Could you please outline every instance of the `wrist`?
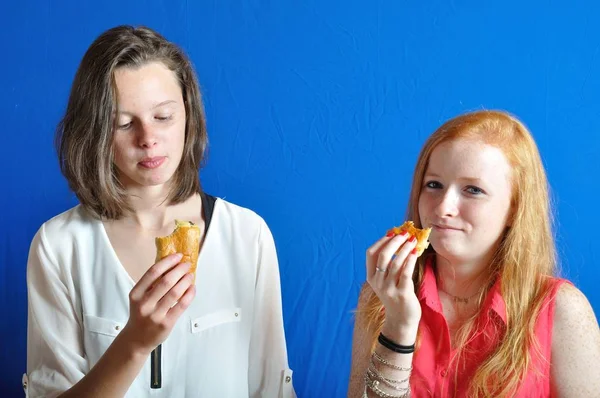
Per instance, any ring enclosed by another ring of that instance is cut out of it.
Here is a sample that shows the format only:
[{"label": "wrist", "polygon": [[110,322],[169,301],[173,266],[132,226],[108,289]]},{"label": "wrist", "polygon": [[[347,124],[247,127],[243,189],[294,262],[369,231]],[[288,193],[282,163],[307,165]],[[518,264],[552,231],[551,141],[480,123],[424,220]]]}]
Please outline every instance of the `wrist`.
[{"label": "wrist", "polygon": [[389,339],[400,345],[411,345],[415,344],[417,334],[418,330],[418,325],[414,325],[408,326],[401,323],[395,322],[391,320],[386,319],[381,332],[383,334]]},{"label": "wrist", "polygon": [[405,345],[396,343],[396,342],[386,336],[381,332],[378,337],[378,342],[384,347],[391,351],[401,354],[410,354],[414,353],[415,348],[415,344]]},{"label": "wrist", "polygon": [[145,361],[151,353],[153,349],[145,346],[138,341],[135,336],[130,329],[126,326],[116,338],[114,342],[118,342],[120,348],[126,355],[132,359],[141,359]]}]

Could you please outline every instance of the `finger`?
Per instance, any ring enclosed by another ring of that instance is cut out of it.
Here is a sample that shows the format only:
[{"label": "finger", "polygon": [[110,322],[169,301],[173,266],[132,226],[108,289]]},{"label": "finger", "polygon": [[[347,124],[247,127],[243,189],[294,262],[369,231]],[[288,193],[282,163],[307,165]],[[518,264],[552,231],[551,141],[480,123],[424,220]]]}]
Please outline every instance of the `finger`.
[{"label": "finger", "polygon": [[160,314],[164,316],[170,309],[180,301],[182,297],[188,289],[193,283],[193,275],[188,272],[182,276],[174,286],[164,294],[158,302],[155,311]]},{"label": "finger", "polygon": [[141,299],[150,286],[166,272],[180,262],[183,256],[181,253],[176,253],[168,256],[154,264],[147,270],[134,287],[130,295],[133,298]]},{"label": "finger", "polygon": [[181,315],[189,306],[192,302],[195,296],[196,292],[196,288],[194,284],[192,284],[174,306],[169,309],[165,317],[169,323],[174,324]]},{"label": "finger", "polygon": [[395,254],[398,259],[398,263],[400,266],[404,265],[406,259],[414,248],[415,248],[418,242],[414,236],[411,236],[396,252]]},{"label": "finger", "polygon": [[389,265],[395,252],[405,243],[408,238],[408,234],[401,234],[391,238],[387,244],[382,248],[379,254],[376,267],[374,271],[373,279],[376,284],[381,284],[386,276]]},{"label": "finger", "polygon": [[157,280],[156,280],[151,289],[147,290],[144,299],[149,303],[157,304],[184,276],[190,269],[190,263],[181,263],[178,264]]},{"label": "finger", "polygon": [[402,268],[405,263],[408,256],[413,249],[416,245],[416,239],[412,238],[406,240],[400,248],[396,251],[393,260],[389,263],[388,271],[385,276],[383,283],[387,285],[396,286],[397,283],[398,273]]},{"label": "finger", "polygon": [[385,245],[385,243],[389,241],[394,236],[389,236],[385,235],[387,236],[382,237],[377,241],[367,250],[370,255],[374,255],[378,254],[379,250]]},{"label": "finger", "polygon": [[377,241],[371,246],[367,249],[366,256],[366,274],[368,280],[375,273],[375,269],[377,265],[377,260],[379,253],[380,249],[392,238],[388,236],[384,236]]},{"label": "finger", "polygon": [[414,285],[412,280],[416,264],[418,258],[416,246],[411,251],[407,257],[405,262],[403,266],[398,273],[397,282],[398,288],[403,289],[409,287],[414,291]]},{"label": "finger", "polygon": [[[399,271],[402,267],[406,260],[407,256],[403,255],[399,248],[399,250],[393,257],[389,265],[385,276],[385,280],[395,280]],[[406,241],[401,248],[405,247],[411,244],[409,241]]]}]

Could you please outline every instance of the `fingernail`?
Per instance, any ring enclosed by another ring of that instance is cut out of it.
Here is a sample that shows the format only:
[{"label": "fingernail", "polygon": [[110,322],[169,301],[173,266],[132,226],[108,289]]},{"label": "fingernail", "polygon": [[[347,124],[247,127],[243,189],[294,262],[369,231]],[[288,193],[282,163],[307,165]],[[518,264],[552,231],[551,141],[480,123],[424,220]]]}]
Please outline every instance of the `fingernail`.
[{"label": "fingernail", "polygon": [[406,231],[404,231],[400,233],[400,235],[405,236],[408,234]]},{"label": "fingernail", "polygon": [[394,236],[394,233],[392,231],[388,231],[390,232],[387,232],[386,237],[390,237]]},{"label": "fingernail", "polygon": [[411,254],[416,255],[417,253],[417,248],[415,247],[411,252]]},{"label": "fingernail", "polygon": [[411,243],[415,241],[417,239],[413,236],[411,236],[411,239],[410,237],[409,242],[411,242]]}]

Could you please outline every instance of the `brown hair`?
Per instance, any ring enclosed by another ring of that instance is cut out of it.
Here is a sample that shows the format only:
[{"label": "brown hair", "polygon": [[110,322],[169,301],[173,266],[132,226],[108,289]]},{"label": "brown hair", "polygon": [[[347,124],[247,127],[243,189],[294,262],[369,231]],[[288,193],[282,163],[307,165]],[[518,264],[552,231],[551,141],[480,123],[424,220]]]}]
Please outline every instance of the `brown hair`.
[{"label": "brown hair", "polygon": [[[555,245],[552,230],[552,217],[547,179],[539,152],[532,136],[525,126],[515,117],[505,112],[497,111],[479,111],[461,115],[446,122],[429,137],[420,153],[414,173],[407,214],[407,219],[414,220],[416,226],[421,227],[418,203],[426,170],[433,150],[441,143],[459,139],[473,139],[498,147],[503,151],[512,168],[512,181],[513,185],[511,226],[506,232],[490,266],[487,288],[479,297],[480,305],[496,278],[500,278],[502,296],[506,304],[507,320],[506,333],[493,352],[478,369],[471,383],[469,397],[492,396],[497,397],[512,396],[531,365],[531,348],[538,349],[534,333],[535,322],[550,287],[547,276],[552,276],[556,271],[556,260]],[[366,282],[360,293],[367,305],[361,310],[368,323],[374,347],[385,318],[381,302]],[[475,314],[457,333],[457,347],[459,353],[464,353],[468,338],[474,331],[478,314]],[[435,254],[431,245],[418,260],[413,278],[416,292],[422,283],[426,261]]]},{"label": "brown hair", "polygon": [[181,162],[173,177],[171,191],[167,199],[171,203],[180,203],[201,190],[198,174],[203,163],[208,142],[204,109],[196,74],[190,61],[182,49],[148,27],[117,26],[106,31],[96,38],[84,55],[74,78],[65,115],[57,126],[55,142],[61,170],[82,205],[98,218],[117,219],[130,209],[124,190],[118,179],[114,163],[113,138],[117,105],[114,72],[119,67],[138,68],[150,62],[161,62],[174,73],[181,87],[186,114],[185,142]]}]

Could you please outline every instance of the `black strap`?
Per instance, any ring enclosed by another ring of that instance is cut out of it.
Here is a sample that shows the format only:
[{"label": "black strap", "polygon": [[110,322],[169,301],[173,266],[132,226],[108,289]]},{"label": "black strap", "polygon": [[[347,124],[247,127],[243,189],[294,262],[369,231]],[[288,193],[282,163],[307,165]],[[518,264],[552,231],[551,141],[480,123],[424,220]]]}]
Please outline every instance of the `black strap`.
[{"label": "black strap", "polygon": [[415,344],[413,344],[408,346],[404,345],[400,345],[391,340],[381,333],[379,333],[378,340],[381,345],[396,353],[407,354],[413,353],[415,349]]},{"label": "black strap", "polygon": [[161,361],[162,345],[158,345],[151,353],[151,389],[160,389],[162,386],[162,368]]},{"label": "black strap", "polygon": [[216,200],[216,197],[210,195],[203,192],[201,194],[203,213],[205,220],[205,226],[204,233],[206,234],[208,230],[212,217]]},{"label": "black strap", "polygon": [[[162,345],[158,345],[156,349],[151,352],[151,389],[160,389],[162,386],[162,365],[161,361]],[[202,191],[201,195],[203,215],[204,215],[205,223],[204,234],[206,235],[212,218],[216,197],[207,194]]]}]

